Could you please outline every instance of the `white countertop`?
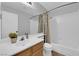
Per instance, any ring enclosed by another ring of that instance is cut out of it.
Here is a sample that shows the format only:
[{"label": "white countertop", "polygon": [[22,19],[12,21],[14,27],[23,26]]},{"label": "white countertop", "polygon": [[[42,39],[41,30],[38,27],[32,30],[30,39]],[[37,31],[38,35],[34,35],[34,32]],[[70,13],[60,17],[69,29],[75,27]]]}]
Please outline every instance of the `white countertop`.
[{"label": "white countertop", "polygon": [[34,35],[29,35],[29,39],[25,39],[24,41],[20,41],[21,37],[26,37],[23,35],[24,36],[19,36],[17,39],[17,43],[11,44],[10,39],[9,38],[1,39],[4,41],[0,42],[0,56],[8,56],[13,55],[21,51],[33,46],[34,45],[42,41],[43,41],[45,40],[41,38],[37,38],[44,35],[43,33],[39,33]]}]

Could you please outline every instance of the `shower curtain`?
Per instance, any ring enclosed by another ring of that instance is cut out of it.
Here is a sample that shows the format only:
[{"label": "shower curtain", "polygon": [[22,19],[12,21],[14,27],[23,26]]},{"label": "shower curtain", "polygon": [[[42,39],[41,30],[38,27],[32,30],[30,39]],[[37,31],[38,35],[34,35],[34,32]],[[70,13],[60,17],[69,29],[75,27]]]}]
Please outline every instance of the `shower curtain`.
[{"label": "shower curtain", "polygon": [[50,43],[49,30],[49,25],[48,18],[48,14],[46,13],[39,15],[39,20],[38,24],[39,22],[38,27],[38,31],[39,33],[42,32],[45,34],[44,37],[46,43]]},{"label": "shower curtain", "polygon": [[41,15],[43,14],[39,15],[39,17],[38,24],[39,22],[38,27],[38,33],[44,32],[43,31],[43,15]]}]

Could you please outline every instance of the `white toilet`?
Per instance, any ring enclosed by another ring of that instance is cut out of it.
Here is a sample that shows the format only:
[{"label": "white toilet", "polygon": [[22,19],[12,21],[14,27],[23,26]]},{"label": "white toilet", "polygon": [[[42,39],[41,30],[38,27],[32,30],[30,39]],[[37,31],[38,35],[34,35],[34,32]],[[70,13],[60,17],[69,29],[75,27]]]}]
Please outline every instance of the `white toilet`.
[{"label": "white toilet", "polygon": [[52,56],[52,52],[51,54],[52,49],[52,45],[49,43],[44,43],[44,47],[43,45],[44,49],[43,52],[44,56]]}]

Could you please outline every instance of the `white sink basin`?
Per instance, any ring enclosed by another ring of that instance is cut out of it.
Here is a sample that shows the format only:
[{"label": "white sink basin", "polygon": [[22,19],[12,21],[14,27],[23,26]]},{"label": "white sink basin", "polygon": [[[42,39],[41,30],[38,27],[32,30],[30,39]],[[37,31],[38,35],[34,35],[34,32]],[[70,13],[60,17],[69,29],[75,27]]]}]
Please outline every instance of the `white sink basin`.
[{"label": "white sink basin", "polygon": [[22,40],[24,41],[19,41],[16,43],[13,44],[16,46],[24,46],[29,43],[29,40]]}]

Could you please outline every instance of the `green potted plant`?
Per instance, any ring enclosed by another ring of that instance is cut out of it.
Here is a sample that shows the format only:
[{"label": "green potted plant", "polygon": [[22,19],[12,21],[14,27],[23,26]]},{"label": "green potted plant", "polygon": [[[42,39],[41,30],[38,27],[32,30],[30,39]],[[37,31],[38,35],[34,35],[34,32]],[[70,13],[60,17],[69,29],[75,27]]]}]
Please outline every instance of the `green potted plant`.
[{"label": "green potted plant", "polygon": [[15,32],[11,32],[10,34],[9,32],[9,36],[11,40],[11,43],[16,43],[17,39],[17,34]]}]

